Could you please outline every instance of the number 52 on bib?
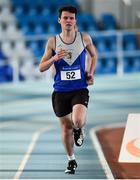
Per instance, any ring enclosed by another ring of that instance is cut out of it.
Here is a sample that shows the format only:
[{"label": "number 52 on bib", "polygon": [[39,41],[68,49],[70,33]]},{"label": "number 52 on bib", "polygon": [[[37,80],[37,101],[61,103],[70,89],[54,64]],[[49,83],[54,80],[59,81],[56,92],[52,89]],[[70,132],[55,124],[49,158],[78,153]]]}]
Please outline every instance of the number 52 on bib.
[{"label": "number 52 on bib", "polygon": [[61,71],[61,80],[76,80],[81,79],[81,74],[80,69],[76,70],[66,71]]}]

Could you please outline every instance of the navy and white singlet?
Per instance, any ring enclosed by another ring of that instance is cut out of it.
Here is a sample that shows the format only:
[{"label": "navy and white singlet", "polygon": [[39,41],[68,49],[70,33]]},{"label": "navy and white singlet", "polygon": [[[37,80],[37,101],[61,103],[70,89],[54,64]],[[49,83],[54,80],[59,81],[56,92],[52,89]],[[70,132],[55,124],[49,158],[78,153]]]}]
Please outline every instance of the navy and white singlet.
[{"label": "navy and white singlet", "polygon": [[54,91],[61,92],[68,92],[76,90],[85,88],[87,87],[86,76],[86,50],[83,41],[82,36],[80,32],[77,32],[76,35],[74,42],[70,44],[64,43],[60,36],[61,35],[56,35],[56,45],[55,54],[61,48],[66,50],[68,53],[67,57],[64,58],[58,61],[54,62],[54,65],[56,73],[54,77],[54,83],[53,88],[54,86]]}]

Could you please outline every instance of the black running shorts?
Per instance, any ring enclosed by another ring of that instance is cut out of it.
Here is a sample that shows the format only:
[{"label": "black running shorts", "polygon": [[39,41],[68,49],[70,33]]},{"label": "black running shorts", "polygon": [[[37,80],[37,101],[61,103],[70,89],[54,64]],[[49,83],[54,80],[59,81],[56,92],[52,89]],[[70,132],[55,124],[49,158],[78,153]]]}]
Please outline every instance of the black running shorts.
[{"label": "black running shorts", "polygon": [[89,99],[89,93],[88,89],[79,89],[81,90],[77,90],[70,92],[56,92],[54,91],[52,95],[52,103],[54,111],[57,117],[62,117],[72,112],[72,107],[77,104],[81,104],[86,106],[87,108]]}]

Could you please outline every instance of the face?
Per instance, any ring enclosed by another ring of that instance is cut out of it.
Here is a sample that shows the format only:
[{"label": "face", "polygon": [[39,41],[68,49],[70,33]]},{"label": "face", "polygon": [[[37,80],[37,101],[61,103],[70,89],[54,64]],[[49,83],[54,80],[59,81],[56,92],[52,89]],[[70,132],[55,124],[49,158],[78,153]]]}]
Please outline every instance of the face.
[{"label": "face", "polygon": [[63,11],[61,15],[61,19],[60,17],[59,20],[58,20],[61,25],[62,29],[67,30],[72,30],[75,26],[76,22],[75,15],[74,13],[66,12],[68,11]]}]

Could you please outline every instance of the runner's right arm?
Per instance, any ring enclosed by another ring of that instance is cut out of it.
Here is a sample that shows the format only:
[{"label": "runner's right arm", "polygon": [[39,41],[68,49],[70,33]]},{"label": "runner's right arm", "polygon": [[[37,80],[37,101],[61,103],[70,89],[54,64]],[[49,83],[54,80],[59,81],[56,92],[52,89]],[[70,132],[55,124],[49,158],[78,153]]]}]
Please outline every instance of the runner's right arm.
[{"label": "runner's right arm", "polygon": [[47,70],[52,66],[54,62],[60,60],[60,59],[65,57],[66,55],[66,51],[64,49],[60,49],[54,56],[52,56],[53,52],[53,49],[55,49],[55,40],[52,36],[51,38],[49,38],[46,46],[45,51],[42,58],[41,59],[41,63],[40,61],[39,68],[40,72],[43,72]]}]

